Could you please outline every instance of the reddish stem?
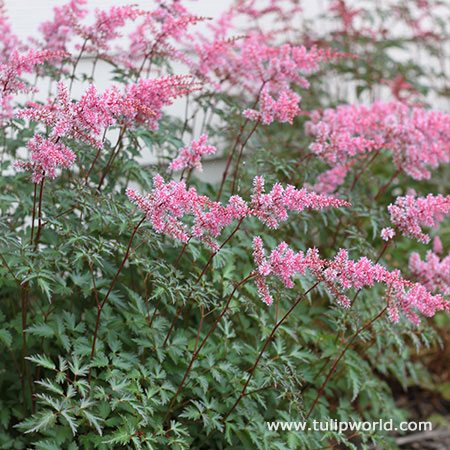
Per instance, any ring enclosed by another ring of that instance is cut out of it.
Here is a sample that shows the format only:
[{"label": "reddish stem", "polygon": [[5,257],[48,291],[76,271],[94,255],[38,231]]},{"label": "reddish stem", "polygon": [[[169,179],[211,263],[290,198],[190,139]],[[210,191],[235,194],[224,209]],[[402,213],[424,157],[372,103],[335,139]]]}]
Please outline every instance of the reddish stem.
[{"label": "reddish stem", "polygon": [[337,365],[359,335],[363,331],[368,328],[378,319],[382,316],[387,309],[387,305],[381,312],[362,327],[355,332],[355,333],[344,348],[341,353],[337,355],[328,373],[326,378],[321,387],[304,421],[308,420],[314,408],[318,402],[323,393],[326,386],[335,370]]},{"label": "reddish stem", "polygon": [[261,121],[257,120],[254,125],[250,132],[242,144],[239,151],[235,169],[233,179],[231,191],[231,195],[234,195],[237,178],[238,175],[240,162],[243,154],[243,151],[248,141],[254,133],[256,130],[260,122]]},{"label": "reddish stem", "polygon": [[318,281],[309,289],[300,296],[284,316],[277,322],[270,335],[266,341],[255,362],[253,366],[245,384],[242,390],[240,395],[226,415],[223,417],[222,421],[224,422],[234,410],[237,406],[246,393],[246,390],[255,372],[256,368],[266,349],[273,337],[278,328],[279,328],[300,302],[303,298],[317,286],[321,282]]},{"label": "reddish stem", "polygon": [[[255,275],[253,271],[245,278],[235,286],[229,297],[225,306],[221,313],[215,321],[211,327],[208,333],[203,340],[197,350],[197,346],[198,340],[199,335],[197,335],[197,339],[193,355],[187,368],[183,378],[180,384],[176,393],[172,399],[169,405],[168,410],[165,416],[167,418],[172,408],[173,404],[180,393],[183,386],[191,370],[193,364],[206,342],[213,332],[226,312],[228,311],[230,303],[237,289],[244,284],[251,278]],[[202,322],[204,316],[202,311]]]},{"label": "reddish stem", "polygon": [[[212,253],[207,263],[203,269],[201,273],[195,282],[195,286],[198,283],[206,272],[212,261],[214,257],[231,239],[238,230],[244,218],[241,218],[235,229],[233,231],[223,243],[217,251]],[[194,291],[194,287],[193,287],[189,293],[186,299],[183,303],[180,308],[177,312],[173,320],[166,337],[162,346],[165,347],[172,331],[176,322],[184,308],[191,296]]]},{"label": "reddish stem", "polygon": [[[97,316],[96,323],[93,340],[92,348],[91,352],[90,361],[92,361],[95,352],[95,348],[100,320],[101,315],[102,311],[111,292],[118,278],[120,273],[123,268],[128,257],[129,256],[132,243],[137,231],[140,226],[145,220],[146,216],[144,216],[136,226],[133,231],[124,257],[120,266],[110,286],[108,291],[103,300],[102,303],[97,306]],[[90,386],[91,380],[91,375],[92,367],[90,367],[89,372],[88,381]]]},{"label": "reddish stem", "polygon": [[36,250],[38,246],[40,234],[42,227],[42,202],[45,177],[44,177],[41,182],[40,187],[39,201],[38,212],[38,226],[35,241],[34,251],[37,251]]},{"label": "reddish stem", "polygon": [[394,180],[401,172],[402,171],[401,169],[397,169],[397,170],[390,179],[385,185],[381,187],[377,194],[375,195],[374,199],[376,202],[379,198],[386,190]]}]

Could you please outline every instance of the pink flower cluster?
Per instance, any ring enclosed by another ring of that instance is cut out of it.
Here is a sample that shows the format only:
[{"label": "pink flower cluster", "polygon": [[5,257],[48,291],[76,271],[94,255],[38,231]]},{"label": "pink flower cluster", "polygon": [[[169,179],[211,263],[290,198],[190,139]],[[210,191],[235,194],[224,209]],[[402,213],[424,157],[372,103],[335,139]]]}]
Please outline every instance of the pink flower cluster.
[{"label": "pink flower cluster", "polygon": [[74,34],[74,26],[87,15],[88,11],[82,7],[87,3],[87,0],[70,0],[70,2],[61,6],[56,6],[53,8],[54,14],[53,20],[44,22],[40,25],[39,30],[42,34],[44,40],[43,47],[48,50],[53,51],[68,51],[68,43]]},{"label": "pink flower cluster", "polygon": [[16,50],[12,51],[8,59],[5,63],[0,63],[0,100],[2,107],[0,114],[0,125],[5,121],[9,119],[13,116],[13,110],[10,104],[14,94],[22,92],[26,92],[30,90],[28,84],[19,77],[24,73],[31,73],[36,65],[40,65],[49,60],[61,58],[68,55],[61,52],[41,51],[37,51],[31,49],[26,54],[22,55]]},{"label": "pink flower cluster", "polygon": [[345,307],[350,307],[350,300],[343,292],[349,289],[361,289],[365,287],[372,287],[376,283],[386,284],[386,299],[389,305],[389,316],[392,321],[397,322],[401,311],[412,323],[419,324],[419,319],[414,310],[418,311],[427,316],[432,316],[439,310],[450,310],[450,302],[437,295],[432,295],[423,285],[405,280],[397,269],[391,272],[379,264],[375,264],[363,256],[357,261],[350,260],[347,251],[342,248],[332,261],[319,258],[317,249],[309,249],[305,254],[301,251],[296,253],[284,242],[280,243],[266,258],[261,237],[255,237],[253,241],[253,254],[257,269],[254,273],[255,281],[260,296],[266,304],[271,305],[273,300],[266,282],[267,277],[271,275],[277,276],[287,288],[292,288],[294,284],[292,277],[298,274],[303,276],[307,270],[319,281],[325,284],[332,295],[338,303]]},{"label": "pink flower cluster", "polygon": [[29,103],[28,108],[18,111],[17,116],[42,123],[51,128],[50,138],[54,140],[64,137],[79,140],[98,148],[103,147],[102,137],[104,130],[115,123],[113,113],[114,109],[121,100],[115,91],[107,91],[99,96],[94,85],[89,86],[78,102],[72,102],[69,96],[68,90],[64,83],[59,82],[57,96],[55,100],[49,99],[47,104]]},{"label": "pink flower cluster", "polygon": [[[153,191],[144,197],[131,189],[126,190],[128,198],[136,204],[140,210],[144,211],[147,219],[152,225],[156,232],[164,234],[176,240],[186,243],[192,238],[196,238],[215,251],[219,249],[213,238],[219,236],[223,228],[228,225],[235,219],[245,217],[247,210],[238,197],[232,198],[227,206],[223,206],[219,203],[211,201],[208,197],[199,195],[194,187],[187,189],[185,183],[172,181],[166,184],[160,175],[155,175]],[[192,225],[183,222],[182,218],[191,218]]]},{"label": "pink flower cluster", "polygon": [[411,256],[409,262],[409,268],[413,276],[415,276],[419,282],[432,292],[438,292],[446,295],[450,295],[450,255],[448,255],[441,260],[439,256],[431,251],[426,252],[426,259],[422,261],[419,254],[415,252]]},{"label": "pink flower cluster", "polygon": [[[218,245],[212,238],[218,237],[223,229],[235,220],[242,220],[247,217],[254,216],[271,228],[277,228],[280,222],[286,221],[288,217],[288,210],[300,212],[306,209],[320,209],[328,207],[348,206],[350,204],[343,200],[307,192],[305,189],[298,190],[291,186],[284,188],[279,184],[274,185],[273,190],[265,195],[264,190],[264,181],[262,177],[256,177],[254,183],[254,192],[249,204],[237,195],[231,197],[227,205],[212,201],[208,197],[198,195],[194,187],[187,190],[184,182],[173,182],[165,183],[161,176],[157,175],[154,179],[154,189],[144,197],[131,189],[127,189],[127,196],[143,211],[155,230],[182,242],[187,242],[193,237],[198,239],[214,250],[218,250]],[[193,222],[191,226],[181,220]]]},{"label": "pink flower cluster", "polygon": [[248,37],[238,40],[220,38],[212,42],[206,41],[202,44],[194,47],[199,61],[193,67],[196,74],[207,79],[212,72],[220,81],[221,86],[226,81],[231,87],[238,86],[246,91],[255,104],[259,104],[259,109],[253,107],[244,111],[244,116],[251,120],[258,120],[265,124],[270,124],[275,120],[292,123],[293,119],[300,113],[299,102],[301,97],[293,90],[294,86],[308,89],[309,85],[303,74],[318,70],[320,63],[345,56],[330,49],[319,49],[315,47],[308,50],[303,46],[293,46],[289,44],[278,46],[271,46],[266,44],[265,37],[260,34],[250,33]]},{"label": "pink flower cluster", "polygon": [[268,193],[264,193],[264,178],[259,176],[254,179],[253,185],[254,189],[251,198],[251,202],[250,206],[253,214],[262,222],[271,228],[277,228],[280,222],[286,221],[288,217],[288,210],[300,212],[306,209],[312,209],[317,210],[329,207],[333,207],[350,206],[350,203],[344,200],[313,192],[309,192],[304,188],[299,190],[290,184],[285,188],[278,183],[273,186],[272,190]]},{"label": "pink flower cluster", "polygon": [[172,104],[173,100],[177,98],[200,89],[200,84],[193,81],[191,76],[169,75],[161,78],[153,79],[141,79],[136,83],[127,85],[120,105],[121,122],[128,127],[136,125],[144,125],[154,130],[158,129],[158,121],[162,116],[161,110],[164,107]]},{"label": "pink flower cluster", "polygon": [[[99,149],[103,147],[104,133],[110,127],[116,124],[129,128],[139,124],[147,126],[157,130],[158,122],[162,115],[161,110],[164,106],[171,104],[172,100],[197,88],[195,83],[190,82],[190,77],[176,76],[168,76],[160,79],[139,80],[136,84],[127,85],[123,94],[116,86],[99,95],[94,85],[89,86],[79,100],[74,102],[70,99],[67,87],[62,82],[58,82],[58,91],[56,99],[49,99],[45,105],[29,102],[27,108],[18,111],[17,116],[42,123],[50,128],[49,141],[56,143],[62,138],[72,139],[82,141]],[[57,157],[52,165],[67,167]],[[15,167],[26,167],[26,163],[18,162]],[[49,170],[39,172],[51,176]],[[57,153],[49,152],[48,158]]]},{"label": "pink flower cluster", "polygon": [[[317,110],[311,114],[311,120],[305,124],[306,132],[315,138],[309,149],[319,157],[333,166],[337,164],[342,165],[361,156],[366,157],[369,152],[383,149],[393,151],[393,161],[396,167],[417,180],[430,178],[430,168],[437,168],[440,164],[450,162],[450,115],[435,111],[427,111],[422,108],[410,108],[402,102],[394,101],[388,103],[376,102],[371,106],[344,105],[334,109],[327,109],[321,115]],[[332,183],[327,191],[331,191],[335,183]]]},{"label": "pink flower cluster", "polygon": [[317,181],[313,188],[316,191],[323,193],[330,194],[335,191],[338,187],[344,183],[345,179],[350,168],[355,164],[356,160],[350,160],[343,164],[339,164],[332,168],[324,172],[317,177]]},{"label": "pink flower cluster", "polygon": [[390,220],[403,235],[415,239],[420,242],[428,243],[430,239],[429,235],[423,232],[421,227],[426,226],[436,228],[445,216],[450,215],[450,195],[445,197],[441,195],[434,196],[430,194],[426,197],[416,197],[413,195],[409,195],[397,198],[394,204],[388,205],[388,211],[390,214]]},{"label": "pink flower cluster", "polygon": [[47,139],[39,135],[35,135],[28,143],[28,147],[31,152],[31,162],[16,161],[14,165],[17,169],[26,170],[30,170],[33,172],[32,177],[34,183],[40,183],[44,177],[56,178],[56,168],[69,168],[76,159],[75,154],[67,147],[60,142]]},{"label": "pink flower cluster", "polygon": [[394,237],[395,235],[395,230],[389,227],[388,227],[381,229],[381,238],[386,241],[388,241]]},{"label": "pink flower cluster", "polygon": [[210,154],[214,154],[216,151],[216,147],[206,144],[208,137],[206,134],[202,134],[197,141],[193,141],[189,146],[185,147],[179,149],[179,154],[176,159],[173,160],[170,165],[170,169],[176,171],[182,170],[187,168],[191,169],[196,168],[202,172],[201,158],[203,155]]}]

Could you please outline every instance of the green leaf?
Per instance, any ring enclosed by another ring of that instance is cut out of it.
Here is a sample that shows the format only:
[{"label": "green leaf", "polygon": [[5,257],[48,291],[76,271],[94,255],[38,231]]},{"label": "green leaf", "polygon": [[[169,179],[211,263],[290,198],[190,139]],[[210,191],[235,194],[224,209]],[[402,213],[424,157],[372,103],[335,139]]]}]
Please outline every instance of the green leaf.
[{"label": "green leaf", "polygon": [[56,368],[55,364],[52,362],[50,358],[45,355],[36,355],[32,356],[26,357],[28,360],[42,367],[55,370]]},{"label": "green leaf", "polygon": [[10,332],[8,330],[4,329],[0,329],[0,341],[3,342],[4,345],[9,348],[11,346],[12,342],[12,336]]}]

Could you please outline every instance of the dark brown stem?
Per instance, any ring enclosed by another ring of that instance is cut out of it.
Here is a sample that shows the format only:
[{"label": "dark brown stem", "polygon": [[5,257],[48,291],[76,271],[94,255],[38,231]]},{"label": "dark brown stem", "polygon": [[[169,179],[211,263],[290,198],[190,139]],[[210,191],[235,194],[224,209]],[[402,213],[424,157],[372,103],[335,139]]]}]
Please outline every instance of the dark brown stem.
[{"label": "dark brown stem", "polygon": [[241,127],[238,135],[229,153],[228,154],[224,171],[222,175],[221,185],[220,185],[216,201],[220,201],[221,196],[231,163],[232,159],[237,148],[240,142],[241,137],[246,125],[249,121],[249,119],[246,119],[243,123]]},{"label": "dark brown stem", "polygon": [[236,182],[237,180],[239,169],[240,162],[243,154],[243,151],[248,141],[249,140],[256,130],[260,122],[261,121],[257,120],[254,125],[250,132],[247,136],[243,143],[241,145],[236,163],[236,167],[235,167],[232,185],[231,191],[231,195],[234,195]]},{"label": "dark brown stem", "polygon": [[371,164],[376,158],[379,154],[380,153],[380,149],[377,149],[374,154],[370,159],[368,162],[355,177],[355,179],[354,179],[351,187],[351,191],[353,191],[359,179],[368,168]]},{"label": "dark brown stem", "polygon": [[311,415],[314,408],[318,402],[323,393],[326,386],[329,381],[335,370],[337,365],[350,347],[360,334],[362,332],[368,328],[378,319],[384,314],[387,309],[387,306],[385,306],[382,311],[362,327],[356,331],[352,337],[348,342],[340,354],[337,355],[328,373],[326,378],[321,387],[305,419],[306,422]]},{"label": "dark brown stem", "polygon": [[187,248],[188,244],[188,242],[186,242],[176,261],[174,265],[174,268],[176,268],[184,253]]},{"label": "dark brown stem", "polygon": [[[211,327],[208,333],[205,337],[197,350],[197,344],[199,335],[197,335],[197,340],[193,354],[189,364],[186,370],[183,378],[180,384],[176,393],[172,399],[169,405],[168,410],[165,416],[165,420],[170,413],[173,404],[180,393],[183,386],[191,370],[193,364],[206,342],[213,332],[226,312],[228,311],[230,303],[237,289],[244,284],[251,278],[255,275],[253,271],[245,278],[235,286],[229,297],[225,306],[221,313],[215,321]],[[202,322],[204,316],[202,311]]]},{"label": "dark brown stem", "polygon": [[[131,246],[134,238],[140,225],[144,222],[146,216],[144,216],[136,226],[133,231],[125,254],[121,264],[110,286],[108,291],[103,300],[101,304],[99,303],[97,307],[97,316],[95,329],[94,334],[92,347],[90,359],[92,361],[95,352],[95,348],[100,320],[101,314],[103,309],[114,286],[121,272],[130,253]],[[90,367],[89,372],[88,381],[90,386],[91,380],[91,375],[92,367]]]},{"label": "dark brown stem", "polygon": [[[217,201],[220,201],[220,199],[224,186],[228,173],[233,157],[238,146],[241,142],[242,135],[246,126],[249,121],[247,117],[242,124],[240,128],[239,132],[233,145],[229,153],[228,154],[226,163],[224,171],[222,177],[221,185],[220,185],[217,197]],[[266,83],[267,82],[263,82],[257,94],[254,102],[250,109],[254,109],[258,103],[260,95]]]},{"label": "dark brown stem", "polygon": [[30,240],[30,245],[34,244],[33,243],[34,234],[34,230],[36,211],[36,207],[37,189],[37,185],[38,184],[34,183],[34,187],[33,204],[32,223],[31,233]]},{"label": "dark brown stem", "polygon": [[21,289],[23,288],[20,281],[19,281],[10,267],[7,262],[3,255],[0,252],[0,257],[2,260],[5,266],[10,274],[16,282]]},{"label": "dark brown stem", "polygon": [[223,418],[222,420],[224,423],[231,413],[232,413],[246,393],[247,388],[255,372],[257,366],[265,351],[277,330],[283,323],[296,307],[304,297],[316,287],[321,282],[318,281],[309,289],[300,296],[295,302],[284,316],[277,322],[270,335],[266,341],[255,362],[252,368],[245,384],[242,390],[240,395],[231,408]]},{"label": "dark brown stem", "polygon": [[97,187],[97,190],[100,190],[100,188],[108,172],[111,167],[121,148],[123,136],[124,136],[126,129],[125,125],[121,129],[118,139],[118,140],[115,145],[111,152],[111,154],[106,166],[102,174],[101,178]]},{"label": "dark brown stem", "polygon": [[386,184],[380,188],[380,189],[374,198],[375,201],[377,201],[390,185],[394,180],[401,172],[402,171],[401,169],[397,169],[397,170]]},{"label": "dark brown stem", "polygon": [[38,212],[38,226],[35,241],[34,250],[35,252],[38,246],[40,234],[42,227],[42,203],[43,193],[44,187],[45,177],[44,177],[41,182],[40,187],[39,201]]},{"label": "dark brown stem", "polygon": [[100,154],[101,150],[101,148],[99,148],[95,157],[85,177],[85,186],[89,185],[88,184],[88,180],[92,170]]},{"label": "dark brown stem", "polygon": [[[206,272],[212,261],[214,257],[231,239],[238,230],[244,218],[241,218],[235,229],[233,231],[223,243],[217,251],[212,253],[207,263],[203,269],[201,273],[195,282],[195,286],[198,283]],[[165,347],[172,331],[176,322],[184,308],[191,296],[194,291],[194,287],[193,287],[189,293],[186,299],[181,306],[177,312],[174,318],[164,341],[163,347]]]}]

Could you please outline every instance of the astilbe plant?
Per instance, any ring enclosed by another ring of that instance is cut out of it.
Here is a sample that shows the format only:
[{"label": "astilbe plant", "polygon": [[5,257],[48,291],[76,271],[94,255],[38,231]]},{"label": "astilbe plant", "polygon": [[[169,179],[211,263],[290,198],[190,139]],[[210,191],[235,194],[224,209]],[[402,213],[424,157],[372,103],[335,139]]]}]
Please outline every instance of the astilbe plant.
[{"label": "astilbe plant", "polygon": [[[412,413],[397,406],[392,386],[437,385],[420,358],[412,353],[423,344],[438,355],[443,323],[449,324],[450,258],[443,253],[450,246],[444,226],[450,213],[450,202],[444,181],[450,153],[450,118],[429,101],[412,75],[421,76],[435,99],[446,97],[433,83],[435,72],[394,60],[382,39],[401,47],[411,36],[393,36],[380,20],[384,10],[368,11],[350,7],[345,0],[329,1],[317,27],[299,19],[304,12],[298,0],[274,1],[237,0],[216,20],[196,16],[179,0],[156,1],[151,11],[124,5],[90,13],[90,1],[74,0],[54,8],[54,16],[39,26],[40,34],[23,42],[15,35],[0,1],[1,172],[0,221],[0,346],[0,448],[68,448],[311,448],[380,444],[395,449],[395,436],[385,432],[276,432],[265,426],[268,421],[403,421]],[[410,8],[393,1],[392,12],[429,52],[441,48],[441,42],[426,27],[437,19],[427,1]],[[333,93],[333,83],[371,93],[365,104]],[[114,74],[114,84],[102,88],[95,83],[99,67]],[[219,180],[201,181],[197,174],[212,165],[220,167]],[[152,153],[150,164],[142,164],[142,155]],[[175,74],[173,63],[183,66],[184,74]],[[388,98],[376,98],[383,87]],[[171,104],[185,113],[172,114]]]}]

